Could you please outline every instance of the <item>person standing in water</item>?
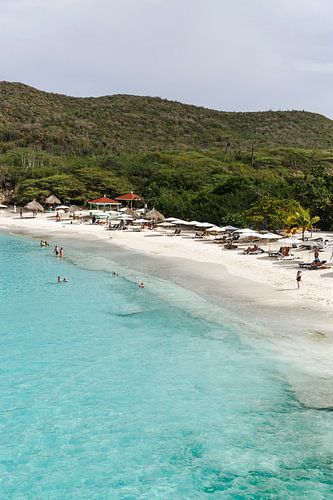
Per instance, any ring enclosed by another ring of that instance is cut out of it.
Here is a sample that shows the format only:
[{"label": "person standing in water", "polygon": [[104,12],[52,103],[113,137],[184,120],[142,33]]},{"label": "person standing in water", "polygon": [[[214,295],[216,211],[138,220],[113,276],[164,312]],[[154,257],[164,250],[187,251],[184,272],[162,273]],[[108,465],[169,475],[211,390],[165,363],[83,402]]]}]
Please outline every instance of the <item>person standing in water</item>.
[{"label": "person standing in water", "polygon": [[57,256],[59,256],[59,247],[56,245],[54,249],[54,254]]},{"label": "person standing in water", "polygon": [[299,270],[297,273],[296,278],[297,283],[297,287],[298,289],[300,288],[300,284],[302,276],[302,271]]},{"label": "person standing in water", "polygon": [[64,256],[64,251],[63,247],[61,247],[59,253],[60,257],[63,258]]}]

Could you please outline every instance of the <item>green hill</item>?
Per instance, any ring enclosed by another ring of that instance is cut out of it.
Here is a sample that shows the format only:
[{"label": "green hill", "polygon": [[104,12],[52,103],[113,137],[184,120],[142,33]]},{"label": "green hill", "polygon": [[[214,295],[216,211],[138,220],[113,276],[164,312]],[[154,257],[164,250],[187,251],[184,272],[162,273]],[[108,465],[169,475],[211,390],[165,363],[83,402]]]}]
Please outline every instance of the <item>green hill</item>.
[{"label": "green hill", "polygon": [[232,149],[244,149],[252,146],[259,147],[292,146],[313,149],[328,149],[333,147],[333,121],[321,115],[302,111],[290,111],[241,113],[223,112],[156,98],[125,95],[117,95],[93,98],[79,98],[41,91],[20,83],[0,82],[0,141],[20,147],[28,147],[33,146],[49,152],[82,155],[94,155],[103,152],[129,152],[165,150],[187,150],[224,149],[229,141]]},{"label": "green hill", "polygon": [[130,190],[140,193],[149,206],[154,206],[165,214],[187,219],[206,220],[219,224],[246,225],[250,207],[257,221],[262,220],[255,211],[266,210],[264,221],[280,221],[284,207],[301,205],[320,217],[322,228],[333,228],[333,122],[321,115],[299,111],[244,113],[221,112],[155,98],[119,95],[96,98],[76,98],[40,91],[22,84],[2,82],[0,86],[0,201],[22,205],[34,198],[41,202],[52,193],[59,197],[63,202],[81,204],[104,193],[112,197]]}]

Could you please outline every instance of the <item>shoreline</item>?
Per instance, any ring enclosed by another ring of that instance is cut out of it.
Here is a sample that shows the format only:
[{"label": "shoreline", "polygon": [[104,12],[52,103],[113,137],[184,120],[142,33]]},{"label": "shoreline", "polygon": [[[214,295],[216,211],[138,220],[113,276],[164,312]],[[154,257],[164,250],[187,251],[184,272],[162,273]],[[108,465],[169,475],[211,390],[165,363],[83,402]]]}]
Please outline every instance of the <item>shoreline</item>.
[{"label": "shoreline", "polygon": [[[0,214],[0,228],[13,233],[29,235],[38,238],[64,238],[87,243],[98,248],[102,245],[108,248],[112,247],[136,253],[151,259],[163,258],[173,263],[165,274],[167,279],[172,276],[175,280],[181,273],[180,262],[192,264],[191,272],[194,281],[189,288],[195,290],[204,290],[206,294],[212,295],[211,287],[205,287],[205,281],[214,281],[223,286],[219,295],[226,299],[230,296],[233,301],[238,301],[261,307],[272,307],[282,309],[296,307],[301,310],[312,309],[333,319],[333,268],[320,271],[303,271],[301,289],[297,291],[296,282],[297,261],[275,261],[264,255],[242,255],[242,248],[235,250],[226,250],[208,240],[197,240],[188,235],[175,237],[156,232],[108,231],[99,226],[80,224],[71,224],[65,221],[58,223],[53,219],[46,216],[19,219],[16,214]],[[308,260],[312,258],[308,251],[296,251],[301,259]],[[331,250],[320,254],[321,258],[329,261],[331,253]],[[278,242],[271,245],[272,251],[280,246]]]},{"label": "shoreline", "polygon": [[[333,377],[331,362],[333,355],[333,332],[331,324],[330,304],[333,299],[333,289],[328,290],[328,301],[317,302],[315,294],[313,300],[304,297],[304,292],[295,297],[297,290],[289,288],[282,291],[276,281],[284,279],[289,273],[293,282],[295,262],[274,270],[272,261],[262,260],[261,256],[240,255],[236,252],[229,252],[216,245],[188,238],[181,238],[166,236],[153,236],[148,233],[106,231],[99,226],[59,223],[44,216],[33,219],[18,219],[10,215],[4,217],[0,215],[0,228],[11,233],[30,237],[54,240],[54,244],[66,243],[77,250],[88,249],[123,266],[176,284],[219,306],[223,305],[236,315],[240,323],[251,329],[251,318],[256,318],[263,332],[258,334],[253,330],[248,340],[267,346],[279,357],[297,370],[302,371],[307,381],[294,379],[288,380],[302,405],[319,409],[333,409],[333,397],[331,389]],[[271,283],[263,283],[263,274],[257,273],[257,267],[264,265],[265,270],[270,264],[273,268]],[[307,384],[321,388],[321,392],[306,389]],[[251,264],[250,270],[237,264],[242,261]],[[320,271],[309,272],[318,282]],[[317,285],[312,282],[312,288]],[[204,254],[200,252],[204,247]]]}]

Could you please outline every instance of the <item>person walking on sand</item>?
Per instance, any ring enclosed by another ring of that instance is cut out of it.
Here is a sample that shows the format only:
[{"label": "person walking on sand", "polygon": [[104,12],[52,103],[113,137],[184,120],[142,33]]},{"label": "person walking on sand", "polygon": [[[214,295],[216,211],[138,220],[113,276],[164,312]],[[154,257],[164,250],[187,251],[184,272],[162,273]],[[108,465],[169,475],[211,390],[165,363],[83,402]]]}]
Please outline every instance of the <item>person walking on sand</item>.
[{"label": "person walking on sand", "polygon": [[296,279],[297,283],[297,287],[298,289],[300,288],[300,284],[302,276],[302,271],[298,270],[300,271],[297,271]]}]

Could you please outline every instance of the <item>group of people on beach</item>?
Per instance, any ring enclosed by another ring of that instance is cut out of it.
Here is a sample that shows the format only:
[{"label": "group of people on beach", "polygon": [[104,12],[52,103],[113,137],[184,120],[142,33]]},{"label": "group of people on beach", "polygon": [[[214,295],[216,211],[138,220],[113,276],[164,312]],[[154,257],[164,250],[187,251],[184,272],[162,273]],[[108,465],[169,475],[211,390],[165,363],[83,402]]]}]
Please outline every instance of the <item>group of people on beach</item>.
[{"label": "group of people on beach", "polygon": [[[64,251],[63,247],[59,247],[58,245],[55,245],[54,249],[54,253],[56,257],[60,257],[63,258],[64,256]],[[57,276],[57,283],[67,283],[68,281],[67,277],[62,278],[61,276]],[[49,243],[48,242],[44,240],[40,240],[40,246],[43,247],[48,247]],[[143,281],[138,284],[138,288],[143,289],[145,285],[144,285]],[[118,277],[118,273],[114,271],[112,271],[112,276],[114,277]]]},{"label": "group of people on beach", "polygon": [[[323,268],[325,268],[326,260],[320,260],[319,255],[319,249],[316,247],[313,248],[314,255],[314,259],[311,263],[307,264],[306,265],[306,266],[310,266],[310,269]],[[300,286],[302,278],[302,271],[298,269],[296,276],[296,278],[297,288],[300,289]],[[333,251],[332,254],[333,256]]]},{"label": "group of people on beach", "polygon": [[[58,245],[55,245],[53,252],[54,253],[56,257],[60,257],[63,258],[64,256],[64,251],[63,247],[59,247]],[[68,281],[69,280],[65,277],[57,276],[57,283],[67,283]],[[40,247],[49,247],[49,243],[45,240],[40,240]]]}]

